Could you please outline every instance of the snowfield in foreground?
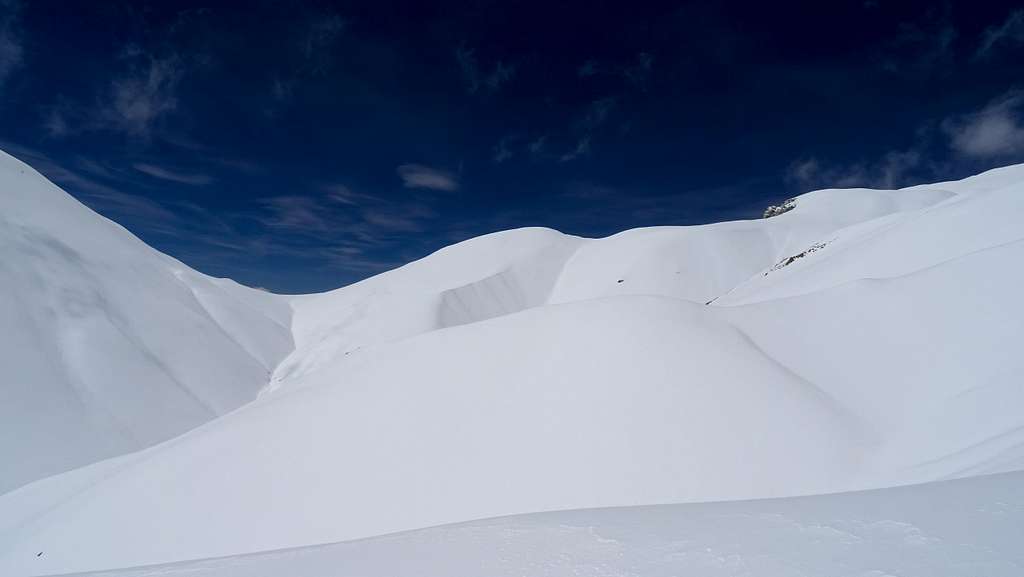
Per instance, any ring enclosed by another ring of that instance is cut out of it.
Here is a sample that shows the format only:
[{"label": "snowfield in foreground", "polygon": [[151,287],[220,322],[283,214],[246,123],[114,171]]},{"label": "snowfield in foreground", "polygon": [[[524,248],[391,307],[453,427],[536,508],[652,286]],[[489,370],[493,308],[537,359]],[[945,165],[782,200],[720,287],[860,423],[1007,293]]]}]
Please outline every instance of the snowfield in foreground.
[{"label": "snowfield in foreground", "polygon": [[92,577],[271,577],[290,576],[317,577],[356,576],[367,577],[474,576],[508,577],[619,576],[667,577],[676,576],[725,577],[753,575],[761,577],[827,576],[832,577],[949,577],[1022,575],[1024,564],[1024,473],[1012,473],[917,486],[810,497],[735,502],[582,510],[514,516],[439,527],[357,541],[158,566],[88,574]]},{"label": "snowfield in foreground", "polygon": [[[1021,556],[1006,543],[1021,536],[1020,475],[977,476],[1024,470],[1024,298],[1024,165],[995,170],[968,179],[896,190],[822,190],[799,196],[770,218],[699,226],[637,229],[594,241],[534,227],[497,233],[455,244],[416,262],[335,291],[305,296],[271,295],[193,271],[89,210],[21,162],[0,153],[0,362],[7,373],[0,413],[0,575],[38,575],[111,569],[220,557],[224,559],[152,570],[236,575],[312,575],[341,566],[356,574],[415,573],[400,560],[422,559],[437,574],[543,574],[644,575],[704,568],[696,574],[1017,575]],[[325,547],[293,549],[487,518],[547,511],[642,506],[495,519]],[[795,497],[963,478],[957,482],[810,498]]]}]

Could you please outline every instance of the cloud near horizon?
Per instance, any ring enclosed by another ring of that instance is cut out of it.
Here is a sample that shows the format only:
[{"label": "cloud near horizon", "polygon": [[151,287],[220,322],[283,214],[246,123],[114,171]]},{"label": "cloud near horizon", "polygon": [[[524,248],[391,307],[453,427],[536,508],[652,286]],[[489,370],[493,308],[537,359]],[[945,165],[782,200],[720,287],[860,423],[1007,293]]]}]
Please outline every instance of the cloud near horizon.
[{"label": "cloud near horizon", "polygon": [[798,187],[801,193],[816,189],[835,188],[857,188],[896,189],[911,184],[914,180],[912,176],[914,171],[919,168],[924,161],[921,151],[913,147],[906,150],[891,150],[872,162],[862,162],[849,165],[833,165],[822,163],[816,157],[805,158],[792,163],[786,173],[786,179]]},{"label": "cloud near horizon", "polygon": [[402,164],[396,170],[406,188],[422,188],[443,191],[453,191],[458,190],[459,184],[455,176],[450,172],[418,164]]},{"label": "cloud near horizon", "polygon": [[1024,123],[1019,112],[1024,102],[1024,91],[1012,91],[994,100],[980,110],[944,122],[943,127],[950,139],[950,147],[959,154],[975,158],[992,158],[1008,156],[1024,151]]}]

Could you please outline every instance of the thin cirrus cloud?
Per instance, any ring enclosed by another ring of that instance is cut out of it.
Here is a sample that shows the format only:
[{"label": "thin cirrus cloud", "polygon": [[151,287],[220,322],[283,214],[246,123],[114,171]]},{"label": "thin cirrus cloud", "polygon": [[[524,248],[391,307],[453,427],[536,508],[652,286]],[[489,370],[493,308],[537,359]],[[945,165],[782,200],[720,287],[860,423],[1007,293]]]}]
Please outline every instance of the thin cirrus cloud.
[{"label": "thin cirrus cloud", "polygon": [[975,53],[975,59],[984,59],[990,57],[1000,48],[1018,46],[1024,43],[1024,10],[1017,10],[1012,12],[1002,24],[987,28]]},{"label": "thin cirrus cloud", "polygon": [[17,31],[17,16],[19,12],[19,4],[12,0],[0,0],[0,9],[7,15],[0,15],[0,87],[2,87],[7,78],[22,64],[24,52],[22,40]]},{"label": "thin cirrus cloud", "polygon": [[139,53],[132,56],[141,60],[130,73],[114,81],[112,88],[112,97],[111,106],[105,111],[107,119],[112,126],[136,135],[147,136],[153,124],[161,117],[177,108],[176,88],[183,75],[183,68],[180,61],[177,57],[158,58]]},{"label": "thin cirrus cloud", "polygon": [[587,60],[577,68],[577,77],[586,78],[601,75],[618,76],[629,84],[641,89],[645,89],[653,70],[654,57],[650,52],[638,52],[634,60],[624,63],[603,63],[593,59]]},{"label": "thin cirrus cloud", "polygon": [[352,189],[347,185],[339,183],[330,183],[319,186],[320,191],[327,195],[328,198],[343,205],[354,206],[359,206],[379,202],[379,198],[373,195],[362,192],[358,192]]},{"label": "thin cirrus cloud", "polygon": [[144,163],[137,163],[132,166],[137,171],[157,179],[196,186],[207,185],[213,181],[212,177],[205,174],[181,172],[152,164]]},{"label": "thin cirrus cloud", "polygon": [[119,132],[144,140],[152,137],[160,121],[178,110],[178,87],[186,73],[185,59],[178,54],[156,55],[147,52],[137,45],[129,45],[121,51],[120,61],[127,63],[127,67],[111,81],[100,88],[95,104],[63,100],[48,110],[43,119],[43,128],[50,137],[57,138],[80,132],[93,131]]},{"label": "thin cirrus cloud", "polygon": [[508,144],[509,142],[509,138],[503,137],[494,148],[492,156],[492,162],[499,164],[511,158],[513,154],[509,148]]},{"label": "thin cirrus cloud", "polygon": [[504,85],[512,80],[516,72],[516,67],[511,64],[506,64],[500,60],[495,63],[490,72],[486,72],[478,61],[475,50],[462,46],[455,51],[455,57],[461,71],[467,92],[475,95],[482,87],[491,92],[496,92]]},{"label": "thin cirrus cloud", "polygon": [[591,149],[591,138],[588,134],[579,139],[574,147],[562,155],[559,159],[560,162],[568,162],[589,154]]},{"label": "thin cirrus cloud", "polygon": [[269,215],[256,218],[266,226],[274,229],[309,233],[326,231],[331,228],[328,221],[330,217],[323,203],[315,198],[299,195],[285,195],[263,199],[261,203],[267,210]]},{"label": "thin cirrus cloud", "polygon": [[[294,45],[297,49],[297,60],[291,60],[286,71],[277,72],[271,77],[270,92],[274,102],[282,103],[290,100],[302,78],[325,76],[333,64],[333,47],[346,31],[347,23],[340,15],[333,13],[316,14],[305,20],[300,27],[294,40]],[[274,113],[270,108],[269,113]]]},{"label": "thin cirrus cloud", "polygon": [[420,188],[443,191],[454,191],[459,188],[459,184],[455,176],[450,172],[418,164],[403,164],[396,169],[406,188]]}]

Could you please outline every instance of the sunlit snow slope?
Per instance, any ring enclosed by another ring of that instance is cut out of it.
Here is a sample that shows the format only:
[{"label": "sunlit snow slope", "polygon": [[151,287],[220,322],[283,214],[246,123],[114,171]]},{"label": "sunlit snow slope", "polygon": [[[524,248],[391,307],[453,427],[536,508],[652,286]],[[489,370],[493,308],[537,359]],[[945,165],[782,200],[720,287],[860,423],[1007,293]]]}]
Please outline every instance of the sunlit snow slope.
[{"label": "sunlit snow slope", "polygon": [[[84,209],[23,166],[7,159],[0,183],[23,182],[50,194],[51,210],[25,196],[0,195],[26,215],[4,210],[2,251],[21,246],[7,237],[34,221],[51,241],[73,246],[79,261],[37,257],[50,273],[38,285],[88,277],[104,307],[137,321],[201,288],[225,290],[192,303],[198,327],[180,327],[182,312],[130,326],[168,339],[146,357],[163,368],[186,356],[223,355],[220,349],[196,346],[192,335],[217,326],[226,351],[232,343],[249,355],[200,372],[194,388],[239,393],[211,414],[241,403],[261,387],[259,399],[168,442],[128,455],[126,447],[100,451],[81,463],[117,453],[123,456],[27,485],[0,497],[0,574],[26,575],[132,566],[296,547],[495,516],[559,509],[775,497],[888,486],[1024,468],[1023,356],[1024,301],[1016,296],[1024,271],[1024,166],[1004,168],[962,181],[893,191],[823,190],[797,197],[794,209],[771,218],[701,226],[639,229],[595,241],[545,229],[519,229],[472,239],[400,268],[333,292],[295,297],[266,295],[205,277],[145,247],[122,229]],[[23,427],[34,432],[32,393],[47,361],[32,364],[14,354],[9,362],[24,367]],[[89,383],[98,393],[161,382],[126,373],[98,374]],[[151,303],[119,266],[139,267],[160,297]],[[163,410],[149,401],[119,408],[142,423]],[[64,234],[86,234],[95,222],[107,244],[70,243]],[[23,291],[30,306],[51,307],[43,289]],[[66,347],[60,326],[44,334],[44,342]],[[2,322],[49,328],[39,316]],[[87,407],[74,410],[104,425],[112,421]],[[58,428],[51,433],[58,441],[73,433]],[[13,449],[2,458],[21,463]],[[138,260],[111,257],[128,252]]]},{"label": "sunlit snow slope", "polygon": [[27,166],[0,151],[0,341],[0,364],[4,374],[0,397],[0,494],[32,480],[151,445],[186,431],[255,397],[278,361],[292,349],[288,304],[230,281],[206,277],[147,246],[118,225],[92,212]]}]

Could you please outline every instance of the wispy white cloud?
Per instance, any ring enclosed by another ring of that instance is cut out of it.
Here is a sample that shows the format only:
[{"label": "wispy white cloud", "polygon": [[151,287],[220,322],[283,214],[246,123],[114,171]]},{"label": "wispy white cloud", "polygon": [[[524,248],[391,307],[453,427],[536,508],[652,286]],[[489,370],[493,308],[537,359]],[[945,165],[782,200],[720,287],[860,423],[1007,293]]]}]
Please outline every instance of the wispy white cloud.
[{"label": "wispy white cloud", "polygon": [[455,57],[461,71],[468,92],[473,93],[478,91],[480,87],[480,74],[474,50],[463,47],[458,47],[455,52]]},{"label": "wispy white cloud", "polygon": [[364,196],[351,190],[347,185],[338,183],[333,183],[320,186],[330,198],[338,203],[355,206],[359,204]]},{"label": "wispy white cloud", "polygon": [[330,267],[338,269],[367,274],[373,274],[396,268],[402,265],[405,261],[393,258],[378,258],[371,255],[372,251],[360,246],[356,246],[342,243],[342,244],[325,248],[319,251]]},{"label": "wispy white cloud", "polygon": [[559,162],[567,162],[590,154],[594,136],[598,131],[609,119],[613,110],[619,101],[618,97],[610,96],[590,101],[573,122],[572,131],[576,136],[575,144],[567,151],[558,157]]},{"label": "wispy white cloud", "polygon": [[471,94],[477,93],[481,88],[485,88],[492,92],[496,92],[505,84],[512,80],[516,72],[516,67],[499,60],[489,70],[480,64],[477,58],[475,49],[462,46],[455,50],[456,61],[460,69],[467,91]]},{"label": "wispy white cloud", "polygon": [[178,109],[178,87],[186,72],[185,60],[176,53],[160,55],[150,54],[137,45],[131,44],[122,50],[119,60],[124,66],[111,80],[100,87],[94,102],[76,102],[62,99],[55,105],[46,110],[42,118],[42,125],[48,136],[56,138],[84,131],[106,131],[121,132],[143,139],[152,138],[159,122]]},{"label": "wispy white cloud", "polygon": [[1024,103],[1024,92],[1012,91],[997,98],[978,111],[948,119],[943,124],[943,128],[948,136],[950,147],[958,153],[969,157],[980,158],[1003,157],[1024,152],[1024,122],[1022,122],[1021,108]]},{"label": "wispy white cloud", "polygon": [[361,191],[354,190],[348,185],[341,183],[327,183],[319,186],[319,190],[323,192],[329,200],[352,207],[375,205],[386,202],[378,196]]},{"label": "wispy white cloud", "polygon": [[184,68],[180,58],[175,55],[159,57],[142,52],[138,47],[129,47],[124,57],[130,62],[130,68],[127,73],[117,78],[111,83],[108,103],[101,113],[101,119],[107,126],[138,136],[149,137],[155,122],[176,109],[178,104],[177,93],[178,85],[184,74]]},{"label": "wispy white cloud", "polygon": [[1024,43],[1024,10],[1015,10],[1009,14],[1005,21],[998,25],[991,26],[985,30],[975,54],[975,59],[983,59],[991,57],[998,49],[1018,47]]},{"label": "wispy white cloud", "polygon": [[296,80],[294,77],[290,78],[283,78],[276,75],[271,82],[271,94],[274,100],[283,102],[290,99],[293,93]]},{"label": "wispy white cloud", "polygon": [[49,137],[60,138],[66,136],[71,130],[64,112],[59,108],[52,108],[45,113],[43,123],[43,127]]},{"label": "wispy white cloud", "polygon": [[426,204],[414,201],[394,202],[369,194],[354,191],[347,186],[339,184],[319,185],[312,194],[293,194],[263,199],[261,212],[247,216],[271,230],[270,234],[260,237],[262,248],[268,253],[286,255],[290,258],[312,260],[336,269],[364,272],[377,272],[403,264],[391,253],[410,233],[422,231],[427,220],[435,217],[436,213]]},{"label": "wispy white cloud", "polygon": [[560,162],[567,162],[586,155],[590,154],[590,142],[591,140],[589,135],[585,135],[577,141],[576,145],[570,150],[563,154],[559,159]]},{"label": "wispy white cloud", "polygon": [[297,195],[285,195],[263,199],[259,202],[268,210],[268,214],[257,219],[268,227],[295,232],[320,232],[328,229],[328,213],[321,202],[313,197]]},{"label": "wispy white cloud", "polygon": [[546,148],[547,135],[542,135],[531,141],[527,146],[527,148],[531,154],[536,156],[544,153]]},{"label": "wispy white cloud", "polygon": [[587,78],[601,75],[618,77],[634,87],[645,91],[653,70],[654,57],[651,53],[643,51],[636,54],[634,59],[624,62],[602,62],[592,59],[586,61],[577,68],[577,76],[581,78]]},{"label": "wispy white cloud", "polygon": [[190,185],[205,185],[212,182],[213,178],[208,175],[200,173],[187,173],[148,163],[136,163],[132,167],[138,171],[154,178]]},{"label": "wispy white cloud", "polygon": [[843,165],[824,163],[813,157],[799,160],[791,164],[786,173],[787,180],[794,184],[802,191],[827,188],[848,188],[863,187],[885,189],[895,189],[909,184],[913,171],[923,165],[923,157],[921,152],[915,148],[905,150],[889,151],[873,162],[865,162]]},{"label": "wispy white cloud", "polygon": [[881,67],[889,72],[901,74],[911,72],[926,75],[949,73],[955,56],[954,45],[959,33],[953,22],[949,3],[936,3],[921,13],[917,20],[902,23],[898,34],[881,43],[879,58]]},{"label": "wispy white cloud", "polygon": [[594,76],[602,72],[602,67],[598,61],[592,59],[586,61],[577,68],[577,76],[584,78]]},{"label": "wispy white cloud", "polygon": [[511,158],[513,154],[509,147],[509,141],[508,137],[503,137],[495,146],[492,155],[492,161],[498,164],[502,163]]},{"label": "wispy white cloud", "polygon": [[450,172],[418,164],[403,164],[396,169],[406,188],[421,188],[444,191],[453,191],[459,189],[459,184],[455,176]]},{"label": "wispy white cloud", "polygon": [[394,203],[373,195],[355,192],[345,185],[331,184],[318,187],[318,191],[312,194],[291,194],[262,199],[260,203],[265,210],[254,218],[269,228],[295,235],[315,236],[318,240],[335,246],[355,238],[361,242],[372,243],[394,232],[409,232],[421,230],[423,221],[437,215],[428,205],[413,201]]},{"label": "wispy white cloud", "polygon": [[588,106],[580,123],[581,127],[587,131],[594,130],[606,122],[617,101],[616,97],[606,97],[593,100]]},{"label": "wispy white cloud", "polygon": [[907,148],[892,150],[873,160],[842,164],[823,162],[814,157],[804,158],[792,163],[786,171],[786,179],[801,189],[866,187],[889,189],[910,185],[924,177],[935,179],[950,178],[969,170],[973,172],[986,163],[1016,161],[1024,158],[1024,91],[1014,90],[1001,95],[977,110],[923,123],[917,130],[914,141]]},{"label": "wispy white cloud", "polygon": [[423,229],[423,220],[435,216],[435,212],[425,205],[414,203],[406,203],[401,205],[380,205],[363,209],[361,213],[365,224],[387,231],[408,232],[416,232]]},{"label": "wispy white cloud", "polygon": [[[275,102],[282,104],[290,100],[304,78],[325,76],[334,62],[334,48],[347,29],[347,21],[339,14],[332,12],[324,12],[310,15],[301,19],[296,29],[292,31],[292,52],[293,64],[284,72],[278,71],[273,74],[270,81],[270,93]],[[276,114],[276,107],[270,107],[265,112],[270,115]]]},{"label": "wispy white cloud", "polygon": [[259,174],[266,172],[266,167],[262,165],[252,161],[240,158],[216,156],[206,156],[207,160],[223,167],[243,173],[252,175]]},{"label": "wispy white cloud", "polygon": [[332,13],[316,15],[307,21],[299,39],[300,49],[304,57],[308,60],[318,60],[318,64],[323,64],[324,60],[317,58],[322,55],[322,51],[331,47],[337,39],[344,31],[346,27],[346,22],[340,15]]},{"label": "wispy white cloud", "polygon": [[500,89],[500,87],[511,80],[514,76],[517,68],[513,65],[498,61],[492,70],[484,79],[484,83],[490,91],[494,92]]},{"label": "wispy white cloud", "polygon": [[625,80],[631,84],[639,88],[646,89],[647,84],[652,72],[653,68],[654,59],[653,55],[647,52],[640,52],[637,56],[633,64],[627,66],[622,69],[622,75]]},{"label": "wispy white cloud", "polygon": [[23,42],[18,25],[20,10],[20,3],[15,0],[0,0],[0,88],[2,88],[5,82],[11,74],[23,64],[24,51]]}]

